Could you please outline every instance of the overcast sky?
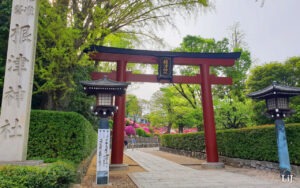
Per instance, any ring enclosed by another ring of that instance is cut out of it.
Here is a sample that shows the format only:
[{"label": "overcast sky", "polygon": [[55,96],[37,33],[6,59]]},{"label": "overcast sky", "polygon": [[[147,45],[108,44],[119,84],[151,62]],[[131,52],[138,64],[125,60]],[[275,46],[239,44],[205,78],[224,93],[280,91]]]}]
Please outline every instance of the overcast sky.
[{"label": "overcast sky", "polygon": [[[175,47],[178,47],[181,42],[183,37],[187,35],[196,35],[205,38],[215,38],[217,41],[230,36],[230,32],[229,28],[233,25],[239,22],[240,28],[245,34],[245,41],[253,59],[255,59],[255,65],[266,63],[272,61],[283,61],[292,56],[300,56],[300,0],[265,0],[264,6],[261,8],[261,3],[254,0],[214,0],[215,10],[200,14],[196,19],[191,18],[185,19],[178,17],[175,24],[178,28],[179,32],[173,31],[175,29],[167,28],[162,31],[160,31],[162,36],[168,44],[167,50],[170,50]],[[158,84],[144,84],[139,86],[139,89],[129,89],[129,93],[135,93],[139,98],[143,98],[149,100],[153,92],[154,92],[159,88]]]}]

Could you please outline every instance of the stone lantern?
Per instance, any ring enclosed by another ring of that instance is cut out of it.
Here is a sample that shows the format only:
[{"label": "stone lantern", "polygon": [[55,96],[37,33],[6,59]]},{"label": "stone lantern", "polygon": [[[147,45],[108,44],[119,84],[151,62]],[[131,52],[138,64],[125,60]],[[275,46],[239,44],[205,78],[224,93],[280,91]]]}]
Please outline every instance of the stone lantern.
[{"label": "stone lantern", "polygon": [[110,134],[109,123],[108,118],[113,115],[117,108],[115,105],[115,96],[120,96],[125,94],[127,88],[130,83],[113,81],[109,79],[106,76],[102,79],[90,81],[84,81],[80,82],[83,87],[84,91],[89,95],[96,95],[96,104],[92,108],[92,110],[95,115],[100,117],[99,125],[98,130],[97,155],[97,165],[96,184],[108,184],[109,180],[109,166],[110,144]]},{"label": "stone lantern", "polygon": [[287,141],[286,137],[284,121],[282,119],[290,115],[295,111],[289,108],[289,98],[295,96],[300,95],[300,88],[281,85],[273,81],[273,84],[265,88],[255,92],[248,94],[248,98],[249,97],[260,100],[264,99],[266,102],[267,110],[267,114],[275,120],[277,139],[278,152],[279,162],[280,173],[282,178],[288,178],[291,174],[291,170],[289,157]]}]

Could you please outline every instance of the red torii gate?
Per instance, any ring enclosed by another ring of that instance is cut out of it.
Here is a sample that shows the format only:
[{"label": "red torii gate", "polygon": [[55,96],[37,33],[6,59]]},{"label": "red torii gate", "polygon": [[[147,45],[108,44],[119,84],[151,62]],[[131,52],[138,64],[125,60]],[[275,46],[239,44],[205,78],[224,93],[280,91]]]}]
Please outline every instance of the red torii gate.
[{"label": "red torii gate", "polygon": [[[236,59],[240,57],[240,53],[194,53],[180,52],[158,51],[137,50],[97,46],[92,46],[84,51],[89,53],[90,60],[101,61],[117,62],[117,70],[109,73],[97,72],[93,72],[91,76],[93,80],[101,79],[104,75],[113,80],[125,82],[145,82],[168,83],[200,84],[201,88],[203,111],[204,126],[207,161],[209,163],[219,162],[217,147],[212,95],[211,90],[211,84],[217,84],[228,85],[232,84],[232,79],[228,77],[219,77],[210,74],[210,66],[233,66]],[[111,164],[123,164],[124,135],[125,115],[125,94],[124,96],[116,97],[115,105],[118,106],[118,110],[114,116],[114,120],[112,140],[112,145]],[[138,74],[134,74],[126,69],[127,62],[146,64],[159,64],[159,75]],[[172,76],[173,65],[185,65],[200,66],[200,74],[193,76]]]}]

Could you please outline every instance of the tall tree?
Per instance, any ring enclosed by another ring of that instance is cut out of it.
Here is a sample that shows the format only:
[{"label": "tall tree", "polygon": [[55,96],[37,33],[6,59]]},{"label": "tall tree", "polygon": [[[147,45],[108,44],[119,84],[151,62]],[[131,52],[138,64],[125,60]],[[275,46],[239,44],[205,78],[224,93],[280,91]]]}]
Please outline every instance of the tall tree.
[{"label": "tall tree", "polygon": [[[228,39],[224,38],[223,40],[217,41],[214,39],[206,39],[199,36],[193,36],[187,35],[189,36],[184,37],[183,41],[180,45],[180,47],[176,48],[175,51],[194,52],[210,53],[225,52],[229,52],[228,43]],[[200,130],[203,125],[202,118],[201,95],[201,89],[199,85],[181,84],[173,84],[174,87],[180,95],[186,99],[189,103],[193,110],[194,117],[197,119],[195,123]],[[185,66],[179,69],[180,74],[185,75],[194,75],[200,73],[200,67]],[[211,67],[211,72],[217,74],[219,70]]]},{"label": "tall tree", "polygon": [[[252,64],[251,55],[249,51],[241,48],[239,48],[232,50],[235,52],[241,52],[241,55],[239,59],[235,61],[235,65],[232,67],[223,67],[222,69],[223,74],[227,76],[232,78],[233,82],[233,84],[228,86],[220,86],[222,85],[217,86],[215,90],[214,90],[216,94],[218,94],[221,98],[224,97],[224,94],[228,94],[231,96],[236,96],[239,101],[244,101],[245,99],[246,82],[247,74]],[[222,92],[222,91],[226,91],[227,92]]]},{"label": "tall tree", "polygon": [[[289,86],[294,86],[299,87],[300,57],[293,57],[288,59],[284,62],[271,62],[263,65],[257,66],[252,69],[251,70],[246,82],[247,84],[247,91],[248,93],[256,91],[264,88],[270,85],[274,80],[281,84]],[[265,117],[264,113],[266,109],[265,101],[253,101],[253,105],[255,114],[255,120],[257,124],[263,124],[272,122],[272,120]],[[300,106],[296,105],[300,103],[300,97],[298,96],[291,99],[291,108],[300,109]],[[297,113],[290,118],[289,117],[288,122],[298,122],[300,119],[300,117]]]},{"label": "tall tree", "polygon": [[[208,1],[204,0],[193,1],[191,0],[175,0],[177,1],[166,0],[157,2],[152,0],[121,0],[84,0],[57,0],[50,3],[43,0],[40,13],[39,42],[40,51],[38,59],[39,61],[36,72],[35,93],[35,98],[44,100],[34,100],[37,101],[45,101],[44,104],[39,104],[42,108],[55,109],[66,109],[71,101],[69,96],[78,91],[75,87],[78,83],[72,72],[79,68],[87,68],[77,62],[84,62],[82,50],[90,44],[105,44],[120,47],[130,47],[132,41],[136,41],[138,36],[148,36],[151,38],[158,38],[150,30],[156,26],[160,26],[163,23],[171,23],[173,17],[168,15],[174,9],[188,12],[197,11],[199,7],[208,7]],[[114,65],[108,63],[103,66],[96,67],[96,69],[107,70],[115,69]],[[120,38],[119,42],[115,41]]]},{"label": "tall tree", "polygon": [[[161,88],[159,92],[158,90],[152,97],[151,101],[152,105],[151,107],[152,117],[150,114],[150,120],[152,124],[152,125],[159,124],[167,125],[168,129],[167,128],[167,133],[170,133],[171,129],[175,119],[174,108],[174,96],[170,91],[168,88]],[[154,122],[153,120],[159,120],[158,122]],[[156,117],[159,116],[159,118]]]},{"label": "tall tree", "polygon": [[[176,48],[175,51],[194,52],[212,53],[223,52],[227,52],[229,51],[228,46],[228,40],[224,39],[220,41],[216,41],[213,39],[206,39],[199,36],[193,36],[189,35],[185,37],[184,37],[183,41],[180,45],[180,47]],[[200,87],[199,85],[179,84],[173,84],[173,85],[176,89],[190,104],[194,109],[199,108],[199,104],[201,104],[201,94]],[[179,69],[180,74],[185,75],[192,75],[199,74],[200,72],[200,67],[193,66],[184,66]],[[217,70],[212,68],[211,67],[211,71],[217,74]]]},{"label": "tall tree", "polygon": [[253,109],[249,107],[252,105],[250,98],[242,102],[239,100],[237,96],[230,96],[232,97],[225,96],[223,99],[217,98],[214,103],[216,110],[215,116],[217,129],[223,129],[240,128],[248,126],[254,125],[253,119],[254,117]]},{"label": "tall tree", "polygon": [[[70,110],[71,106],[76,108],[77,106],[81,109],[72,109],[78,111],[84,110],[78,104],[86,105],[88,102],[81,103],[80,96],[82,96],[81,89],[78,82],[81,78],[87,78],[91,67],[86,58],[82,53],[83,49],[91,44],[109,45],[119,47],[130,47],[132,42],[144,37],[154,40],[160,38],[155,34],[154,30],[167,24],[173,24],[174,14],[179,13],[187,14],[203,10],[200,8],[205,8],[209,7],[209,0],[165,0],[161,1],[151,0],[63,0],[48,1],[41,1],[39,22],[38,41],[34,86],[33,107],[37,108],[50,109]],[[11,9],[9,0],[3,0],[1,3],[1,11],[5,11],[10,12]],[[80,75],[75,71],[78,71],[85,75]],[[4,21],[5,15],[0,18]],[[106,68],[112,65],[106,64]],[[86,69],[89,71],[80,71]],[[8,38],[4,37],[5,41]]]},{"label": "tall tree", "polygon": [[[174,106],[174,126],[175,124],[177,128],[178,126],[178,131],[179,133],[183,133],[183,131],[184,127],[188,127],[188,128],[197,126],[202,125],[202,115],[201,111],[197,110],[197,111],[188,104],[186,100],[182,97],[177,97],[176,100],[176,102]],[[198,118],[201,117],[200,119]]]},{"label": "tall tree", "polygon": [[[238,97],[236,99],[243,102],[245,99],[245,95],[246,83],[245,83],[247,76],[247,74],[252,64],[251,55],[249,51],[247,49],[247,44],[245,41],[245,34],[241,29],[239,23],[236,23],[230,27],[230,34],[229,47],[230,51],[237,52],[241,52],[241,54],[240,58],[236,60],[234,66],[230,67],[220,67],[222,74],[232,78],[233,80],[233,84],[229,86],[222,86],[220,85],[216,87],[215,92],[220,98],[224,97],[224,94],[228,95],[233,98]],[[227,91],[225,92],[221,92],[223,91]]]},{"label": "tall tree", "polygon": [[244,48],[246,47],[245,38],[245,34],[240,28],[240,23],[238,22],[229,27],[230,31],[230,45],[231,49],[237,49]]},{"label": "tall tree", "polygon": [[[250,69],[250,74],[247,80],[247,89],[249,93],[252,92],[259,90],[266,87],[271,84],[272,84],[273,81],[277,81],[280,83],[285,80],[287,75],[289,74],[285,68],[284,64],[277,62],[272,62],[270,63],[255,67],[251,70]],[[266,117],[264,113],[265,113],[266,109],[265,101],[253,101],[253,108],[255,115],[253,120],[259,125],[262,124],[270,123],[273,121],[272,120]]]},{"label": "tall tree", "polygon": [[287,73],[290,73],[284,78],[283,82],[287,85],[289,85],[299,87],[300,85],[300,76],[299,78],[300,72],[300,57],[291,57],[285,61],[285,65],[287,69]]},{"label": "tall tree", "polygon": [[[218,85],[213,87],[213,94],[222,100],[229,95],[230,98],[234,98],[236,102],[246,103],[245,98],[245,83],[247,72],[251,65],[251,60],[250,53],[246,50],[242,49],[243,38],[241,38],[242,34],[239,30],[237,25],[232,32],[233,38],[229,43],[229,40],[225,38],[223,40],[217,41],[213,39],[205,39],[198,36],[186,36],[180,46],[180,47],[175,49],[176,51],[197,52],[227,52],[232,51],[237,52],[241,52],[241,57],[235,63],[234,67],[216,67],[218,68],[211,67],[210,74],[215,74],[221,76],[227,76],[233,78],[233,85],[229,86]],[[194,109],[198,111],[202,111],[200,106],[201,102],[201,89],[199,85],[179,84],[173,84],[176,89],[189,103]],[[178,70],[182,75],[192,75],[199,74],[199,67],[186,66]],[[232,120],[238,119],[238,113],[229,113],[234,108],[233,104],[223,105],[223,107],[229,107],[226,112],[227,119]],[[227,127],[234,127],[230,121],[226,121],[226,123],[224,118],[223,120]],[[201,127],[202,122],[199,118],[198,124],[199,123],[198,127]],[[230,100],[224,100],[223,104]],[[240,47],[233,49],[231,47]],[[215,110],[217,111],[221,109],[220,108]],[[218,112],[217,115],[221,115]],[[224,112],[224,108],[222,109]]]},{"label": "tall tree", "polygon": [[170,133],[171,128],[174,127],[179,128],[179,132],[183,132],[183,127],[194,127],[198,125],[202,125],[202,116],[201,109],[199,112],[199,108],[194,109],[184,97],[179,94],[176,90],[174,86],[171,85],[163,88],[159,91],[154,94],[150,103],[151,105],[151,112],[149,116],[152,125],[157,126],[168,126],[167,132]]},{"label": "tall tree", "polygon": [[[38,31],[37,54],[35,69],[34,91],[35,97],[41,97],[42,100],[34,100],[33,104],[41,107],[44,109],[63,109],[69,104],[68,95],[74,91],[74,81],[73,77],[77,58],[77,52],[74,48],[74,42],[79,36],[78,31],[67,26],[67,15],[62,5],[59,9],[52,6],[46,1],[42,1],[40,7],[40,11]],[[34,104],[40,101],[40,104]]]},{"label": "tall tree", "polygon": [[10,23],[11,10],[12,2],[11,0],[2,0],[0,3],[0,18],[1,16],[0,23],[0,96],[2,99],[2,90],[4,82],[4,76],[6,59],[7,51],[8,40]]},{"label": "tall tree", "polygon": [[249,93],[252,92],[256,91],[268,86],[268,85],[272,84],[273,80],[283,84],[286,84],[291,85],[286,82],[286,80],[288,80],[291,75],[285,64],[278,62],[272,62],[263,65],[257,66],[250,70],[250,73],[247,80],[247,89]]},{"label": "tall tree", "polygon": [[63,2],[67,2],[70,8],[70,14],[73,26],[81,31],[81,37],[76,42],[77,47],[81,47],[84,43],[88,45],[92,43],[97,44],[103,44],[104,39],[109,35],[113,33],[129,33],[135,35],[146,36],[156,40],[158,37],[152,30],[157,26],[161,26],[166,23],[172,23],[173,15],[177,13],[190,13],[194,11],[199,11],[201,7],[208,7],[210,1],[206,0],[163,0],[159,1],[153,0],[84,0],[86,1],[78,0],[62,0]]},{"label": "tall tree", "polygon": [[126,115],[132,117],[133,117],[135,121],[136,120],[135,118],[138,117],[140,117],[142,114],[142,107],[140,106],[138,98],[134,95],[130,94],[127,94],[126,99]]}]

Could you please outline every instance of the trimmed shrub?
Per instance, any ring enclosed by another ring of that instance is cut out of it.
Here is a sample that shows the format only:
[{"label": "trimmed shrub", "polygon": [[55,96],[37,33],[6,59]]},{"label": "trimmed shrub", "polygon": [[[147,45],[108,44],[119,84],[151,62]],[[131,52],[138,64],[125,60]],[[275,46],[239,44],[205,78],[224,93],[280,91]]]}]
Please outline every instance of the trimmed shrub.
[{"label": "trimmed shrub", "polygon": [[140,128],[137,128],[136,131],[136,135],[140,136],[141,137],[150,137],[150,134],[146,133],[144,129]]},{"label": "trimmed shrub", "polygon": [[275,128],[274,126],[264,126],[262,127],[257,127],[245,129],[234,130],[218,131],[217,134],[217,141],[219,152],[220,154],[225,156],[238,158],[259,160],[266,161],[271,161],[276,162],[278,161],[277,148]]},{"label": "trimmed shrub", "polygon": [[48,188],[57,188],[66,187],[75,180],[75,168],[73,164],[65,162],[57,162],[53,163],[46,167],[32,166],[4,166],[0,167],[0,188],[10,188],[12,187],[25,188],[29,187],[34,188],[41,188],[39,187]]},{"label": "trimmed shrub", "polygon": [[168,147],[181,150],[194,151],[201,151],[205,150],[204,133],[202,132],[197,132],[199,133],[180,134],[167,134],[161,135],[160,144],[165,147]]},{"label": "trimmed shrub", "polygon": [[[218,151],[220,155],[237,158],[257,160],[276,162],[278,162],[276,134],[274,125],[260,126],[240,129],[236,129],[222,130],[217,131],[217,137]],[[175,149],[191,151],[205,151],[205,140],[203,131],[198,133],[180,134],[170,134],[162,135],[160,140],[163,147],[167,147]],[[290,160],[292,164],[300,165],[300,124],[291,124],[286,126],[286,131],[288,143],[289,150]]]},{"label": "trimmed shrub", "polygon": [[27,158],[32,159],[43,159],[46,161],[56,161],[56,159],[70,160],[75,163],[79,163],[80,162],[91,153],[96,146],[97,138],[97,133],[93,129],[91,124],[81,115],[74,112],[66,112],[34,110],[31,113],[30,129],[29,133],[28,150]]}]

